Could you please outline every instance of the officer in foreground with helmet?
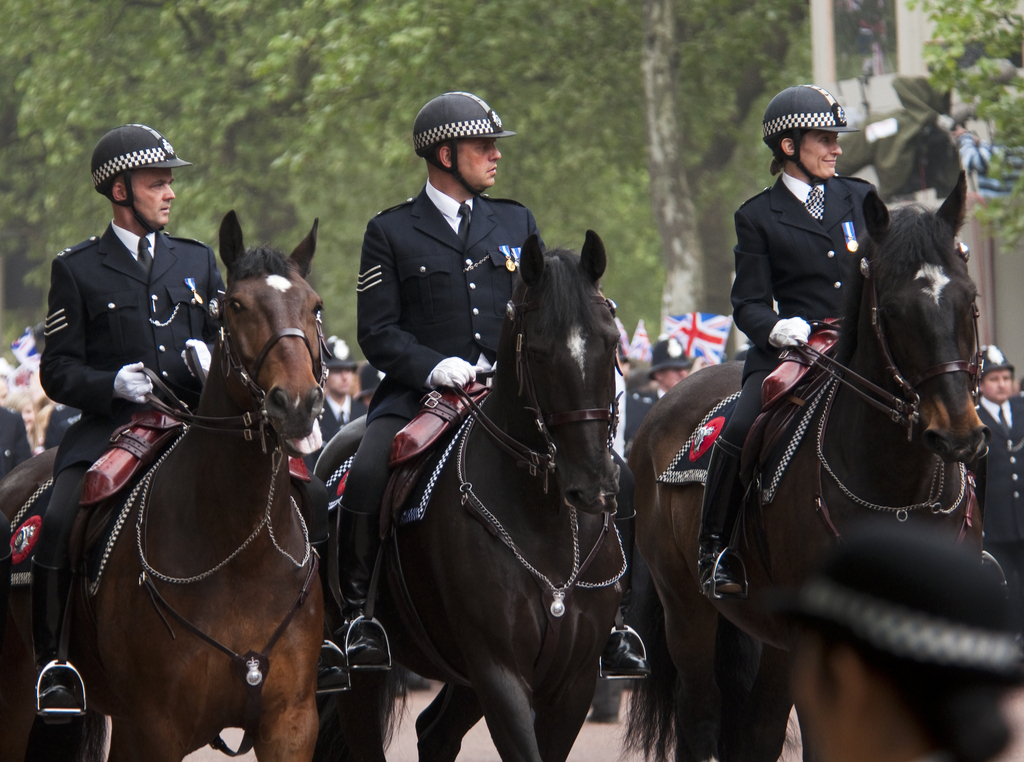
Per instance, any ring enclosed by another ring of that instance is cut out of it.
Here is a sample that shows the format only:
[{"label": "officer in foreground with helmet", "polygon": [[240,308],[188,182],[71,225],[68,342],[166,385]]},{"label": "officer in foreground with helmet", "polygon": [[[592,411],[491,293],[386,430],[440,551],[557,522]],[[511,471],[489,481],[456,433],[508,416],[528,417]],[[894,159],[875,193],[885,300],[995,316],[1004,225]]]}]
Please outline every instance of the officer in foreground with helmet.
[{"label": "officer in foreground with helmet", "polygon": [[[368,361],[385,374],[370,403],[367,428],[348,479],[340,510],[340,578],[345,618],[352,628],[347,662],[351,668],[387,668],[389,655],[384,631],[362,618],[371,572],[380,544],[378,525],[379,508],[389,475],[388,458],[393,436],[420,410],[420,400],[429,389],[467,384],[494,363],[507,302],[512,294],[522,243],[538,229],[531,211],[516,202],[489,198],[483,193],[494,184],[501,153],[495,140],[512,136],[486,102],[470,93],[450,92],[433,99],[421,109],[413,125],[415,152],[427,161],[427,183],[417,197],[381,213],[369,222],[364,238],[358,285],[358,341]],[[625,657],[635,657],[627,647]]]},{"label": "officer in foreground with helmet", "polygon": [[132,124],[114,129],[102,137],[94,149],[91,165],[94,188],[110,200],[114,218],[101,237],[94,237],[59,253],[52,264],[40,378],[46,395],[57,402],[80,409],[83,416],[64,433],[54,467],[54,489],[35,550],[32,579],[33,637],[39,676],[37,706],[43,718],[56,721],[84,712],[84,687],[75,666],[57,660],[58,644],[71,583],[67,543],[77,511],[77,487],[87,469],[106,449],[111,433],[144,407],[145,396],[153,387],[143,368],[153,370],[186,404],[196,404],[202,387],[191,374],[184,359],[185,346],[193,346],[207,370],[216,327],[207,318],[206,304],[224,287],[211,247],[193,240],[172,237],[160,232],[171,218],[173,168],[188,166],[159,132],[144,125]]},{"label": "officer in foreground with helmet", "polygon": [[734,250],[736,274],[731,294],[735,324],[751,341],[744,365],[742,394],[730,419],[714,444],[704,495],[699,543],[699,574],[704,593],[714,598],[746,596],[746,575],[742,559],[729,545],[745,491],[739,479],[741,450],[747,434],[761,408],[761,383],[778,364],[781,351],[809,338],[810,322],[839,317],[847,278],[857,250],[867,234],[862,206],[873,186],[863,180],[835,176],[835,160],[841,153],[837,133],[850,132],[843,110],[831,94],[815,85],[790,86],[772,99],[763,117],[763,140],[772,152],[771,174],[783,173],[776,184],[744,203],[735,214],[737,244]]}]

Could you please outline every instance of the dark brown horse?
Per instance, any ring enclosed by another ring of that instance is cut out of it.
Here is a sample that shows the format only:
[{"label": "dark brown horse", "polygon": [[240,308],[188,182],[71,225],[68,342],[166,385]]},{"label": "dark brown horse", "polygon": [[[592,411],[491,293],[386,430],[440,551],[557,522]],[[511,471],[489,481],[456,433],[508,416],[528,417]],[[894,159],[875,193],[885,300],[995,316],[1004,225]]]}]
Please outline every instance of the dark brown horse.
[{"label": "dark brown horse", "polygon": [[[636,477],[637,544],[649,566],[657,596],[647,646],[654,674],[634,698],[629,730],[629,745],[664,760],[674,743],[676,760],[776,760],[781,752],[792,702],[787,688],[789,630],[757,604],[757,593],[775,586],[794,586],[851,524],[869,515],[888,522],[906,521],[933,524],[980,550],[981,516],[974,506],[965,464],[976,461],[986,448],[988,432],[975,413],[976,354],[975,288],[955,236],[964,219],[964,177],[936,214],[910,207],[890,213],[874,193],[865,200],[864,211],[871,240],[856,253],[856,285],[842,322],[838,359],[854,373],[844,373],[852,387],[834,380],[823,392],[804,437],[770,503],[749,506],[735,542],[745,559],[752,598],[708,602],[696,581],[697,541],[702,499],[701,485],[678,486],[657,481],[693,431],[716,404],[740,389],[739,363],[702,370],[678,385],[648,414],[635,440],[629,463]],[[759,498],[767,483],[754,483]]]},{"label": "dark brown horse", "polygon": [[[396,660],[419,674],[448,683],[416,722],[421,760],[455,760],[463,735],[483,716],[502,760],[557,762],[566,758],[587,714],[597,678],[598,662],[620,600],[623,556],[612,525],[619,474],[609,452],[610,409],[613,403],[617,333],[611,308],[597,288],[607,262],[601,239],[589,231],[581,256],[562,250],[543,253],[535,236],[523,245],[520,270],[499,343],[493,391],[458,437],[422,520],[400,526],[386,545],[384,577],[377,614],[387,630]],[[355,672],[352,691],[338,695],[344,734],[355,759],[384,761],[384,726],[377,709],[392,710],[378,678]]]},{"label": "dark brown horse", "polygon": [[[109,760],[175,761],[215,740],[223,728],[251,724],[254,694],[259,696],[251,737],[260,760],[310,760],[316,740],[315,675],[323,628],[322,596],[304,520],[290,495],[287,456],[302,454],[322,405],[321,300],[305,280],[315,249],[317,225],[288,258],[266,247],[243,251],[241,230],[232,211],[221,224],[221,257],[228,270],[227,290],[218,301],[223,325],[201,400],[186,432],[142,479],[125,511],[119,538],[108,556],[98,590],[91,595],[85,573],[78,576],[72,600],[70,658],[85,678],[89,727],[104,730],[102,715],[113,718]],[[34,676],[26,588],[13,593],[0,681],[0,760],[22,760],[34,718]],[[48,478],[53,458],[40,455],[0,482],[0,500],[8,517],[20,508],[36,483]],[[44,740],[53,731],[49,725],[33,734]]]}]

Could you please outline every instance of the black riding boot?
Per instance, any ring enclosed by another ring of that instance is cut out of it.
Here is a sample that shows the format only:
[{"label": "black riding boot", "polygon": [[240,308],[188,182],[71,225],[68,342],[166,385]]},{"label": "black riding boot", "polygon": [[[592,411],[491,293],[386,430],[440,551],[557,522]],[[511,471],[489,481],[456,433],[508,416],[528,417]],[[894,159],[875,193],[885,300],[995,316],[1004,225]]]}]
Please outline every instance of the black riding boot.
[{"label": "black riding boot", "polygon": [[600,660],[600,676],[606,678],[633,678],[646,676],[651,672],[646,659],[646,650],[638,633],[624,622],[632,598],[632,581],[635,513],[627,518],[616,518],[615,524],[620,536],[626,563],[626,568],[622,580],[624,590],[615,624],[610,634]]},{"label": "black riding boot", "polygon": [[719,437],[714,443],[703,500],[699,541],[699,572],[700,582],[705,594],[712,598],[745,598],[747,594],[746,571],[742,560],[736,552],[728,547],[746,490],[739,480],[741,449]]},{"label": "black riding boot", "polygon": [[34,647],[39,674],[37,684],[37,712],[47,722],[60,723],[84,713],[86,707],[84,684],[78,671],[70,662],[57,660],[62,629],[73,577],[69,569],[47,567],[33,561],[31,589],[32,599],[32,619]]},{"label": "black riding boot", "polygon": [[351,511],[342,504],[339,508],[339,579],[345,625],[335,635],[335,640],[343,649],[350,669],[386,670],[390,668],[391,660],[388,640],[383,628],[377,620],[365,618],[369,584],[381,543],[379,535],[379,516],[376,511],[368,513]]}]

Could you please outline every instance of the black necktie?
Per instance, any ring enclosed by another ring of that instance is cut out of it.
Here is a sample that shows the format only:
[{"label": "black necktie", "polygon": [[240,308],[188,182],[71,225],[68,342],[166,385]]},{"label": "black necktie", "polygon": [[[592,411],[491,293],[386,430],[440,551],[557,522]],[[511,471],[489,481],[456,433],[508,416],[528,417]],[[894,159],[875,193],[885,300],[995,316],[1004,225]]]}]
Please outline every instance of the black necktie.
[{"label": "black necktie", "polygon": [[143,236],[139,238],[138,251],[138,263],[141,266],[148,281],[149,276],[153,260],[147,236]]},{"label": "black necktie", "polygon": [[469,229],[471,218],[471,209],[467,203],[462,203],[459,208],[460,223],[458,229],[458,235],[463,244],[467,243]]},{"label": "black necktie", "polygon": [[821,220],[823,216],[824,206],[823,198],[824,194],[823,186],[819,185],[813,185],[805,201],[805,205],[810,214],[817,220]]}]

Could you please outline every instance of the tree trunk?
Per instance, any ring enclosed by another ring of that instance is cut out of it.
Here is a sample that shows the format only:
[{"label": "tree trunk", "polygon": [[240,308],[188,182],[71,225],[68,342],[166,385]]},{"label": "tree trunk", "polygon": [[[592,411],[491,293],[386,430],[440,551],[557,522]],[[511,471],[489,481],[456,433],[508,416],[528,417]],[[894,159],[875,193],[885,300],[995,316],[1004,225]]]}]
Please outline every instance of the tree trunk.
[{"label": "tree trunk", "polygon": [[663,297],[662,315],[696,311],[704,302],[703,256],[696,224],[696,212],[692,195],[679,154],[679,148],[682,144],[677,116],[676,52],[677,48],[674,0],[644,0],[644,36],[642,66],[644,80],[651,194],[654,216],[662,241],[666,283]]}]

